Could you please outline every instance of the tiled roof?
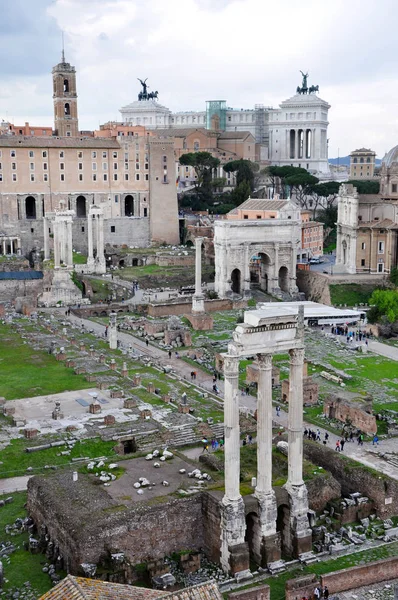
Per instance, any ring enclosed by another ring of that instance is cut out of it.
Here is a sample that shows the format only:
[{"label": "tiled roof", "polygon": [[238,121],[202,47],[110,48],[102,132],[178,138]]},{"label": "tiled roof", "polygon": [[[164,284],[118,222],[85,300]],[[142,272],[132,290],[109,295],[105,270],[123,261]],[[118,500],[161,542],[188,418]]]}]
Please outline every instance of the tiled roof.
[{"label": "tiled roof", "polygon": [[38,148],[56,148],[60,147],[65,148],[111,148],[120,149],[120,145],[115,139],[107,138],[81,137],[83,136],[71,137],[60,137],[54,136],[50,137],[20,136],[8,136],[0,136],[0,147],[9,147],[15,149],[19,147]]},{"label": "tiled roof", "polygon": [[288,200],[283,200],[255,199],[249,198],[238,207],[239,210],[279,210],[283,208],[288,202]]},{"label": "tiled roof", "polygon": [[250,136],[252,135],[250,131],[225,131],[221,133],[219,137],[220,140],[229,139],[245,139]]},{"label": "tiled roof", "polygon": [[215,582],[209,582],[174,592],[167,592],[159,590],[154,590],[127,585],[105,582],[101,580],[91,579],[69,575],[59,583],[52,589],[41,597],[39,600],[167,600],[223,600],[217,585]]},{"label": "tiled roof", "polygon": [[69,575],[52,589],[41,597],[40,600],[152,600],[158,600],[164,593],[164,592],[127,585],[105,582],[101,580],[78,577]]},{"label": "tiled roof", "polygon": [[173,128],[168,128],[158,129],[154,130],[156,134],[156,136],[185,137],[196,132],[201,133],[207,136],[216,133],[211,130],[208,130],[203,127],[193,128],[195,127],[187,128],[180,128],[177,127]]}]

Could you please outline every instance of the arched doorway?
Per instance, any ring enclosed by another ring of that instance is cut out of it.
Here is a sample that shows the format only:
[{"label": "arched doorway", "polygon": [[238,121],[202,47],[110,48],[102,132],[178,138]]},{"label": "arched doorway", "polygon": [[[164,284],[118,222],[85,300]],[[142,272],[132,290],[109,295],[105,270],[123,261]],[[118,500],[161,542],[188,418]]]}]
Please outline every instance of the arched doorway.
[{"label": "arched doorway", "polygon": [[285,504],[278,505],[277,514],[277,530],[280,534],[281,542],[281,549],[282,555],[290,556],[292,551],[291,539],[290,528],[290,511],[289,506]]},{"label": "arched doorway", "polygon": [[25,201],[25,205],[26,219],[36,219],[36,201],[34,197],[32,196],[28,196]]},{"label": "arched doorway", "polygon": [[270,268],[271,262],[270,258],[267,254],[263,253],[259,253],[255,258],[257,263],[256,267],[258,274],[258,281],[260,289],[264,292],[268,294],[269,282]]},{"label": "arched doorway", "polygon": [[258,515],[254,512],[251,512],[246,515],[246,523],[245,542],[247,542],[249,549],[250,556],[250,560],[260,565],[261,561],[261,557],[259,545],[258,543],[261,538],[261,531],[259,519]]},{"label": "arched doorway", "polygon": [[282,291],[287,292],[289,292],[289,273],[287,267],[283,266],[279,269],[278,279],[279,287]]},{"label": "arched doorway", "polygon": [[132,195],[127,195],[125,198],[125,216],[128,217],[134,216],[134,199]]},{"label": "arched doorway", "polygon": [[241,274],[240,270],[236,268],[232,271],[231,276],[231,288],[233,293],[240,294],[241,292]]},{"label": "arched doorway", "polygon": [[76,200],[76,214],[78,218],[85,218],[86,216],[86,200],[84,196],[78,196]]}]

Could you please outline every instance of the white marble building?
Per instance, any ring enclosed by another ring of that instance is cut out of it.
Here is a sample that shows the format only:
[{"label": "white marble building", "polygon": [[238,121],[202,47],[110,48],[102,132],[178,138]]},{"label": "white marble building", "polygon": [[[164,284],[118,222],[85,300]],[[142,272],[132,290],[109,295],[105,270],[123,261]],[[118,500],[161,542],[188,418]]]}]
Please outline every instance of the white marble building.
[{"label": "white marble building", "polygon": [[122,123],[132,125],[142,125],[148,129],[165,128],[204,128],[225,131],[248,131],[253,135],[257,144],[261,145],[261,156],[263,160],[269,160],[271,164],[281,166],[290,165],[303,167],[313,173],[324,177],[329,175],[327,138],[328,112],[330,105],[315,93],[296,94],[281,103],[279,108],[268,107],[257,103],[253,109],[236,109],[228,107],[225,101],[206,101],[206,110],[202,111],[173,112],[155,99],[141,99],[121,108]]}]

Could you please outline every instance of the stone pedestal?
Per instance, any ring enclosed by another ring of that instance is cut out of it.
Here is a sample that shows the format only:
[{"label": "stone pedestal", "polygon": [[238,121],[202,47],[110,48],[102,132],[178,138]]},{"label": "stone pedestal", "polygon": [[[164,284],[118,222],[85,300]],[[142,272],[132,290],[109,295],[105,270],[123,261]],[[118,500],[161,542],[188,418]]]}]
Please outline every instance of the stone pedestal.
[{"label": "stone pedestal", "polygon": [[64,418],[64,414],[62,412],[58,411],[55,409],[52,413],[52,419],[55,420],[59,420]]},{"label": "stone pedestal", "polygon": [[116,363],[115,359],[112,359],[110,363],[110,365],[109,365],[111,370],[114,371],[116,370]]},{"label": "stone pedestal", "polygon": [[66,354],[62,352],[58,352],[60,353],[57,353],[55,357],[57,361],[62,361],[66,359]]},{"label": "stone pedestal", "polygon": [[130,399],[125,399],[124,402],[123,407],[127,409],[132,409],[137,407],[137,402],[135,399],[129,398]]},{"label": "stone pedestal", "polygon": [[84,342],[81,342],[79,345],[80,352],[81,351],[85,351],[85,346]]},{"label": "stone pedestal", "polygon": [[112,349],[117,349],[117,314],[113,312],[111,313],[110,314],[110,321],[108,329],[109,348]]},{"label": "stone pedestal", "polygon": [[101,413],[101,406],[99,403],[95,402],[94,402],[89,405],[89,413],[92,414],[96,414]]},{"label": "stone pedestal", "polygon": [[171,399],[170,395],[166,394],[164,394],[162,395],[162,399],[165,403],[169,403],[171,400]]},{"label": "stone pedestal", "polygon": [[142,418],[147,419],[151,417],[152,415],[152,414],[151,410],[147,409],[145,409],[140,412],[141,419]]},{"label": "stone pedestal", "polygon": [[150,393],[154,393],[155,391],[155,387],[153,383],[151,382],[149,382],[147,386],[147,391]]},{"label": "stone pedestal", "polygon": [[291,546],[288,553],[297,558],[300,554],[312,551],[312,531],[309,526],[308,513],[308,503],[307,490],[305,484],[298,486],[291,485],[288,481],[284,486],[287,491],[289,496],[290,512],[290,540]]},{"label": "stone pedestal", "polygon": [[114,425],[116,420],[114,415],[107,415],[105,416],[104,417],[104,424],[107,425]]},{"label": "stone pedestal", "polygon": [[221,503],[221,565],[224,571],[233,574],[249,569],[250,560],[248,544],[244,541],[246,528],[244,503],[242,497],[234,501],[229,500],[224,497]]},{"label": "stone pedestal", "polygon": [[122,377],[126,377],[128,376],[128,372],[126,362],[124,362],[122,368],[121,373]]},{"label": "stone pedestal", "polygon": [[184,414],[188,414],[190,410],[190,409],[189,405],[181,404],[179,404],[178,407],[178,412]]},{"label": "stone pedestal", "polygon": [[136,386],[140,386],[141,384],[141,376],[139,374],[135,374],[133,380],[133,385]]},{"label": "stone pedestal", "polygon": [[33,428],[26,428],[28,429],[24,429],[24,437],[27,439],[31,439],[37,437],[38,433],[38,430]]},{"label": "stone pedestal", "polygon": [[106,357],[105,356],[104,354],[100,354],[99,358],[99,362],[100,364],[104,364],[105,362]]}]

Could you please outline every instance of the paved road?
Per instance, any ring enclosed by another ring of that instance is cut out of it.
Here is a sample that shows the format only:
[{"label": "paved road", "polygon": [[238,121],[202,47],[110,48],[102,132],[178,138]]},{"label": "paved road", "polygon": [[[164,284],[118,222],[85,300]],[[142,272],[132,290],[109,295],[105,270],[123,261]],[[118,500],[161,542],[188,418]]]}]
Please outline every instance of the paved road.
[{"label": "paved road", "polygon": [[27,489],[27,484],[31,476],[22,476],[20,477],[16,477],[4,479],[0,479],[0,494],[11,494],[17,491],[23,491]]}]

